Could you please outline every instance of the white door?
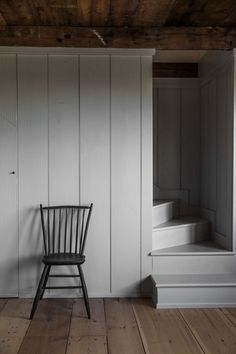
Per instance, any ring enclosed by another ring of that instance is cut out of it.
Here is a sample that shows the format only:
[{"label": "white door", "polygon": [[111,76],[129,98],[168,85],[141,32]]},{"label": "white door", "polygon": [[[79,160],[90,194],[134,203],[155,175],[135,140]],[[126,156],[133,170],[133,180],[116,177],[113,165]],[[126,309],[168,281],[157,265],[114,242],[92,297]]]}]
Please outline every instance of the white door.
[{"label": "white door", "polygon": [[17,154],[16,125],[14,121],[8,119],[1,114],[0,117],[0,297],[7,296],[18,296],[18,250],[17,205]]}]

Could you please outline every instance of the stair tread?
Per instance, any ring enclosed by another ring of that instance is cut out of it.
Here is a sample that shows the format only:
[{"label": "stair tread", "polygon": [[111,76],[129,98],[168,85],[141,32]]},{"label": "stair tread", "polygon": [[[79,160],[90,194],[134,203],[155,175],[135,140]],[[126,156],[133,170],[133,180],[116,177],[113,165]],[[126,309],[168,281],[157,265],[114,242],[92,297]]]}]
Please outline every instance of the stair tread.
[{"label": "stair tread", "polygon": [[197,224],[207,223],[209,222],[205,219],[204,219],[197,217],[180,217],[168,221],[164,223],[157,225],[153,227],[153,230],[159,230],[164,229],[181,227],[194,225]]},{"label": "stair tread", "polygon": [[169,204],[173,204],[176,202],[173,200],[159,200],[155,199],[154,201],[153,199],[153,204],[154,208],[156,206],[163,206]]},{"label": "stair tread", "polygon": [[173,255],[196,255],[217,254],[221,253],[219,254],[229,255],[234,253],[225,249],[221,246],[212,241],[208,240],[207,241],[203,241],[194,243],[186,244],[159,249],[153,250],[151,253],[152,256]]},{"label": "stair tread", "polygon": [[209,274],[203,273],[205,274],[166,274],[152,275],[152,279],[156,287],[186,287],[200,286],[204,287],[215,286],[236,286],[236,274],[232,273],[218,274]]}]

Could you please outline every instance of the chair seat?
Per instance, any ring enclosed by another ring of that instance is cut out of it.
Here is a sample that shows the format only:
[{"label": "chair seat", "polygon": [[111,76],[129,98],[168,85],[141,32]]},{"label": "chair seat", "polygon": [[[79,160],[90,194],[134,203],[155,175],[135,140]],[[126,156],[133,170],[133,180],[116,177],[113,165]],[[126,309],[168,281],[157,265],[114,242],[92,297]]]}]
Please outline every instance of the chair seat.
[{"label": "chair seat", "polygon": [[85,261],[85,256],[77,255],[79,254],[63,253],[55,253],[53,254],[49,254],[48,256],[44,256],[42,261],[43,261],[44,264],[51,265],[74,265],[83,264]]}]

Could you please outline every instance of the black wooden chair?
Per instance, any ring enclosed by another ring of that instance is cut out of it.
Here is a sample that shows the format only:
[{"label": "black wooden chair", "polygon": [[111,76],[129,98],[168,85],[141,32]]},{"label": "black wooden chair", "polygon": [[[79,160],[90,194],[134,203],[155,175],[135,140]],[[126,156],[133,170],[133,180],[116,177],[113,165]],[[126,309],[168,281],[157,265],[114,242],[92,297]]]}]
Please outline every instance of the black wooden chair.
[{"label": "black wooden chair", "polygon": [[[84,252],[89,223],[93,205],[92,203],[88,206],[56,206],[44,207],[40,205],[41,218],[45,255],[42,260],[44,267],[38,286],[32,307],[30,319],[32,319],[37,308],[38,302],[43,297],[45,289],[58,289],[71,288],[69,289],[81,288],[83,293],[84,300],[88,318],[90,318],[90,310],[87,289],[82,269],[82,265],[85,261],[85,257]],[[81,285],[75,286],[47,286],[48,277],[79,277]],[[70,274],[58,274],[50,275],[51,266],[59,266],[63,265],[67,266],[76,265],[78,268],[78,275]]]}]

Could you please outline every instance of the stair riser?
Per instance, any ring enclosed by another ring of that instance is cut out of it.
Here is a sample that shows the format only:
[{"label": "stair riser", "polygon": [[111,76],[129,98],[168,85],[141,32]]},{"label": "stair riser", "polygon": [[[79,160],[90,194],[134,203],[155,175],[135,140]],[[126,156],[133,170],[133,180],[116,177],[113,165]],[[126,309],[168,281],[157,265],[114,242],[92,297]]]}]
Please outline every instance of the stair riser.
[{"label": "stair riser", "polygon": [[208,239],[209,231],[209,225],[206,223],[202,223],[200,224],[192,225],[175,228],[169,228],[171,229],[153,231],[152,238],[152,249],[154,250],[159,249],[176,246],[186,244],[202,241]]},{"label": "stair riser", "polygon": [[157,288],[154,284],[152,297],[154,304],[157,308],[185,308],[228,307],[236,307],[236,286],[214,286],[204,287],[200,286],[186,287],[169,287]]},{"label": "stair riser", "polygon": [[178,216],[178,206],[173,203],[167,203],[165,204],[153,207],[152,219],[153,225],[154,226],[156,226],[166,222]]},{"label": "stair riser", "polygon": [[181,256],[161,256],[153,257],[153,263],[152,274],[185,274],[186,272],[189,274],[205,274],[206,272],[211,274],[220,273],[233,273],[235,270],[235,263],[234,256],[224,255],[207,255],[201,256],[197,255],[193,256]]}]

